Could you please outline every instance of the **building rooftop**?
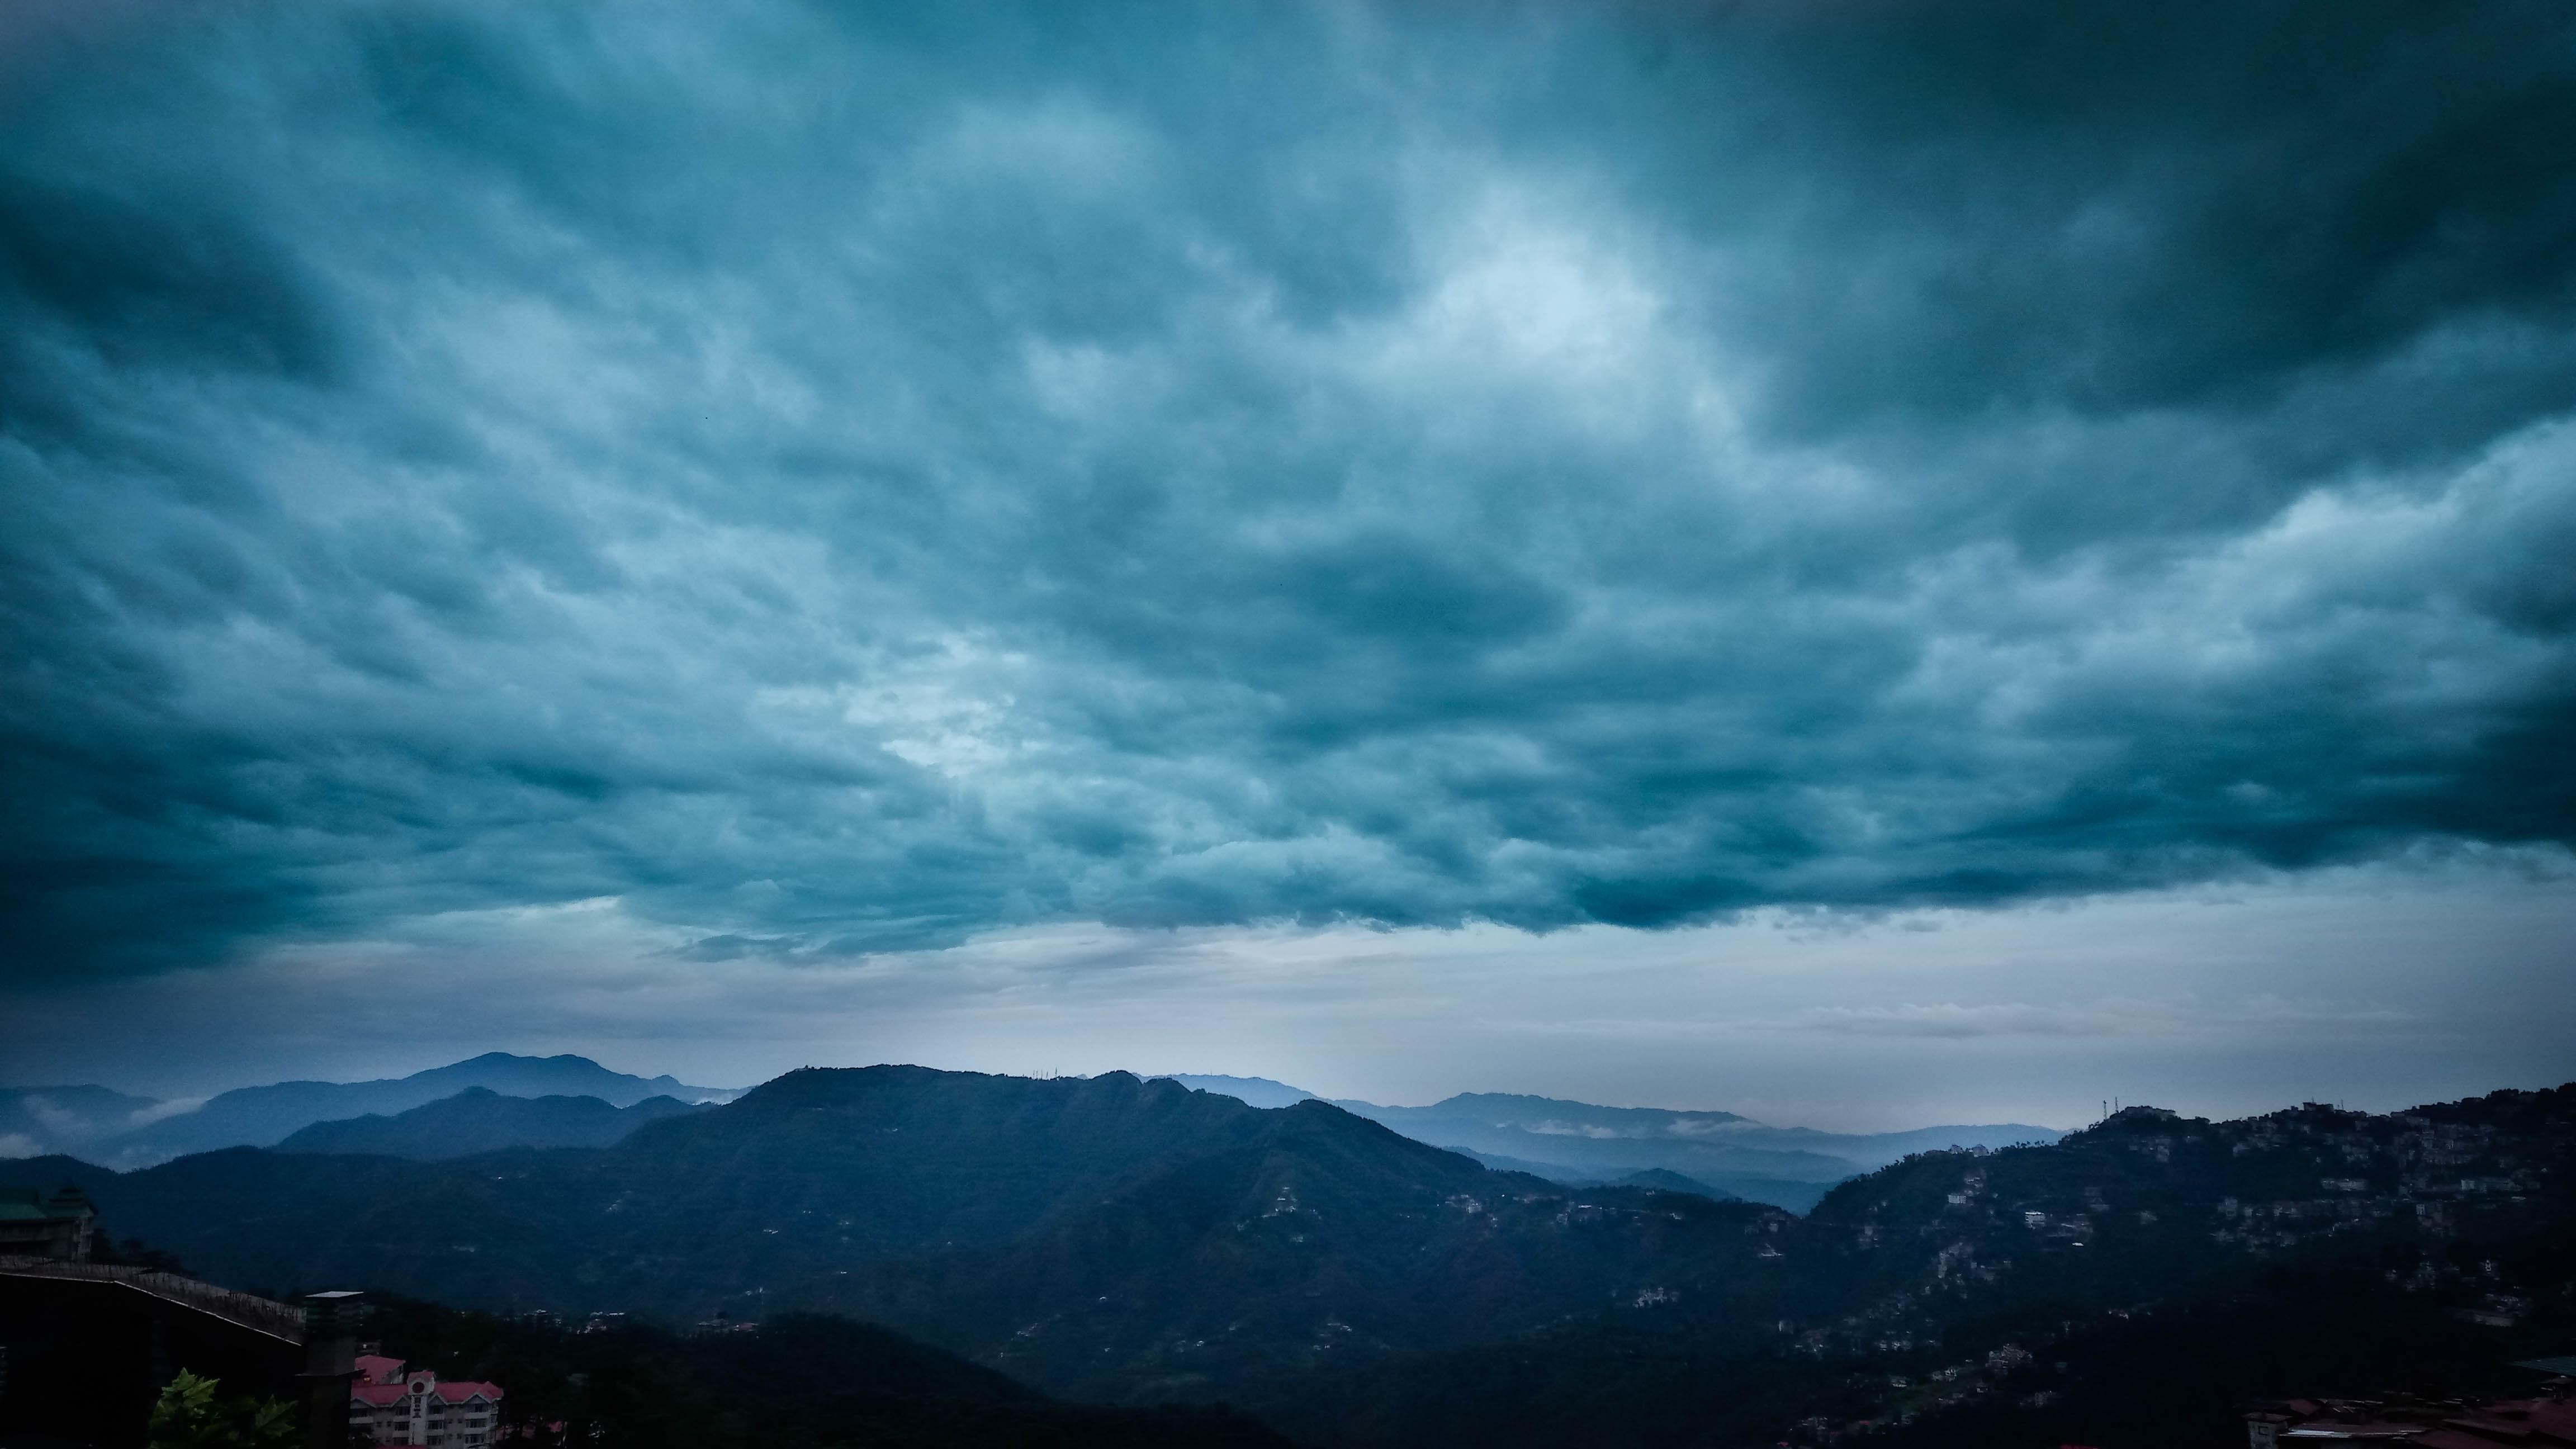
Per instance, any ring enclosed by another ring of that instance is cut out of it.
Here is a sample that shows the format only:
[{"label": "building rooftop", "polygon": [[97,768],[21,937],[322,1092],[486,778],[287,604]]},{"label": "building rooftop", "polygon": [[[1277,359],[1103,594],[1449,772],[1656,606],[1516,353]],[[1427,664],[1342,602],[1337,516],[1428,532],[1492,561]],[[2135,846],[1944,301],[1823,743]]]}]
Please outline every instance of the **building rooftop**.
[{"label": "building rooftop", "polygon": [[33,1188],[0,1188],[0,1222],[33,1222],[69,1220],[92,1214],[94,1210],[88,1198],[76,1187],[66,1187],[49,1194]]},{"label": "building rooftop", "polygon": [[496,1384],[478,1381],[441,1381],[431,1370],[407,1370],[404,1361],[380,1355],[361,1355],[354,1361],[361,1377],[351,1385],[351,1399],[378,1407],[393,1405],[411,1394],[413,1383],[420,1383],[439,1400],[453,1405],[478,1397],[497,1403],[504,1393]]}]

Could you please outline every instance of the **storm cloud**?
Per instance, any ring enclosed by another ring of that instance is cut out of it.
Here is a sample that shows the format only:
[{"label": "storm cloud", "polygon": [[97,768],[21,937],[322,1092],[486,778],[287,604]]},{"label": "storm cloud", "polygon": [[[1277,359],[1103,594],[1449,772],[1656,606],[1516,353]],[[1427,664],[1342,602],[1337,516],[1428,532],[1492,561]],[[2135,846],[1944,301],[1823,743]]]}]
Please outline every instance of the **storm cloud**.
[{"label": "storm cloud", "polygon": [[[1766,907],[1870,911],[2040,901],[2424,854],[2565,849],[2576,822],[2576,19],[2561,5],[1821,6],[460,4],[138,8],[0,72],[0,953],[20,982],[144,973],[452,913],[607,900],[706,959],[909,951],[1047,923],[1673,927]],[[1819,1023],[1854,1032],[2094,1029],[1938,1012]]]}]

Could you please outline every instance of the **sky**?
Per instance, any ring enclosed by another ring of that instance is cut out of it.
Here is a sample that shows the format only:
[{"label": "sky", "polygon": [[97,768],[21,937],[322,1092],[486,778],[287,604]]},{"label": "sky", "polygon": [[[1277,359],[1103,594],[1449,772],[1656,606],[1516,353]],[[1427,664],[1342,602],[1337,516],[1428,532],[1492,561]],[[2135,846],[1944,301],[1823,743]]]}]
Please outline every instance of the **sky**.
[{"label": "sky", "polygon": [[620,1068],[734,1086],[804,1063],[1252,1073],[1382,1102],[1511,1089],[1863,1128],[1968,1118],[2073,1125],[2109,1096],[2229,1113],[2311,1098],[2380,1106],[2576,1078],[2576,96],[2576,16],[2557,3],[2105,6],[2048,4],[948,3],[38,0],[0,22],[0,1079],[189,1094],[289,1076],[381,1076],[492,1048],[582,1051]]}]

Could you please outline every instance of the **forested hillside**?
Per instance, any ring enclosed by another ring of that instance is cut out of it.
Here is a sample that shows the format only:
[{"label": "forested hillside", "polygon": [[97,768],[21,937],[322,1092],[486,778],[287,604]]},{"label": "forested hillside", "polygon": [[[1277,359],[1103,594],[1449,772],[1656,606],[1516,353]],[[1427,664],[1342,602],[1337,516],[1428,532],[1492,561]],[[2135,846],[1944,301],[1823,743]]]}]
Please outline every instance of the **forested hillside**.
[{"label": "forested hillside", "polygon": [[359,1285],[503,1311],[618,1312],[680,1326],[832,1310],[897,1327],[1054,1392],[1111,1400],[1238,1400],[1314,1444],[1763,1444],[1874,1428],[1937,1443],[2156,1445],[2202,1442],[2247,1393],[2359,1392],[2400,1370],[2470,1382],[2576,1335],[2576,1088],[2488,1097],[2380,1117],[2312,1106],[2229,1123],[2134,1108],[2052,1145],[1923,1153],[1834,1189],[1810,1215],[1646,1187],[1567,1188],[1429,1147],[1316,1100],[1275,1110],[1134,1076],[1041,1080],[874,1067],[793,1073],[726,1105],[648,1124],[607,1149],[518,1150],[436,1162],[234,1149],[121,1176],[57,1158],[11,1164],[10,1180],[82,1182],[116,1234],[147,1238],[223,1282],[278,1291]]}]

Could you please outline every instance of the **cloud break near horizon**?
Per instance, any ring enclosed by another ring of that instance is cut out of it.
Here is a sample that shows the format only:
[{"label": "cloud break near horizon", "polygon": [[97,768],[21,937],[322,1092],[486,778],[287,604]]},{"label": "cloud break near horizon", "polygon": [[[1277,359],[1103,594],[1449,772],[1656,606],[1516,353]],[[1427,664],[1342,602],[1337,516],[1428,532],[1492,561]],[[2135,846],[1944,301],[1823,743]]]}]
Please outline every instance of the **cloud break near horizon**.
[{"label": "cloud break near horizon", "polygon": [[[2220,1018],[2321,1045],[2404,1028],[2411,1083],[2564,1074],[2569,1008],[2530,1001],[2569,972],[2576,766],[2576,23],[2561,6],[1026,5],[262,3],[25,7],[0,41],[0,853],[0,994],[21,1024],[0,1045],[51,1072],[120,1052],[256,1076],[187,1026],[234,1015],[260,1053],[326,1059],[320,1002],[499,991],[492,1040],[649,1043],[739,1075],[783,1064],[706,1038],[975,1056],[979,1040],[1106,1065],[1313,1073],[1379,1091],[1337,1020],[1405,1020],[1456,1087],[1558,1082],[1672,1098],[1758,1091],[1676,1047],[1636,1081],[1605,1065],[1678,1020],[1803,1044],[1765,1069],[1809,1083],[1890,1051],[1934,1076],[2001,1042],[2198,1040]],[[1159,1048],[1127,1024],[1170,1011],[1169,1058],[1284,981],[1311,1003],[1205,1061],[1106,1059]],[[2412,953],[2301,949],[2326,898]],[[1475,989],[1407,1017],[1407,981],[1472,959]],[[2276,942],[2213,976],[2210,940]],[[1867,970],[1796,941],[1869,941]],[[2224,897],[2233,929],[2172,924]]]}]

